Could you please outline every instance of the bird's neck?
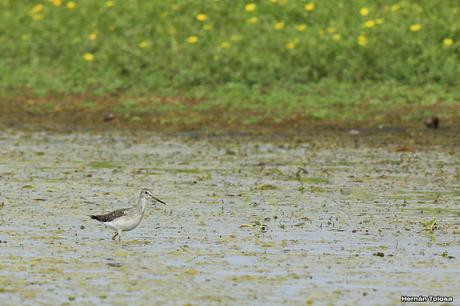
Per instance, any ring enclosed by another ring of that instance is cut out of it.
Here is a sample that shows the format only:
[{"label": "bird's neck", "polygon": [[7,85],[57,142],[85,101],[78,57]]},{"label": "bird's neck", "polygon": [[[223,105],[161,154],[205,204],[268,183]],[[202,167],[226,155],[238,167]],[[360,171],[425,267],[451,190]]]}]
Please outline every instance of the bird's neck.
[{"label": "bird's neck", "polygon": [[138,201],[135,207],[143,214],[145,210],[146,202],[146,198],[141,196]]}]

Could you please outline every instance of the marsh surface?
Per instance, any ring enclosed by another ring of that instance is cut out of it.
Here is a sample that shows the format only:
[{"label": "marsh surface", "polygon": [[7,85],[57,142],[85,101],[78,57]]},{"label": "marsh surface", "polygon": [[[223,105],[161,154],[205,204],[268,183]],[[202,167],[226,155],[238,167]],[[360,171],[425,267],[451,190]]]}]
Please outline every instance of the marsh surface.
[{"label": "marsh surface", "polygon": [[[62,135],[39,133],[8,133],[0,135],[0,305],[78,304],[185,305],[277,305],[398,304],[402,295],[447,295],[459,300],[460,266],[460,160],[460,147],[445,144],[417,145],[417,137],[395,141],[386,139],[369,144],[345,133],[323,140],[314,137],[306,138],[196,137],[189,135],[182,136],[86,134]],[[143,222],[133,231],[125,233],[121,242],[110,241],[112,232],[86,216],[128,206],[135,202],[141,187],[150,187],[168,206],[148,206]]]}]

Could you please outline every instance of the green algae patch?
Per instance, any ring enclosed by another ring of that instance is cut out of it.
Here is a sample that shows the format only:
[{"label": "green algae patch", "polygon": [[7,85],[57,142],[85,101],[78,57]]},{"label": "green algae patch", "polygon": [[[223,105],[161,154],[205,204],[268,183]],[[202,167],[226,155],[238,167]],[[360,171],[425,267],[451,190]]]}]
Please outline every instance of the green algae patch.
[{"label": "green algae patch", "polygon": [[90,167],[96,169],[109,169],[118,168],[119,166],[111,162],[105,161],[94,161],[96,162],[91,162],[87,165]]},{"label": "green algae patch", "polygon": [[275,186],[270,184],[261,184],[263,185],[259,185],[254,188],[256,189],[265,191],[272,190],[276,190],[279,188]]},{"label": "green algae patch", "polygon": [[204,171],[196,168],[156,168],[155,170],[164,172],[173,173],[194,174],[198,174],[203,172]]},{"label": "green algae patch", "polygon": [[317,177],[302,177],[300,180],[301,182],[311,184],[328,184],[329,182],[329,180],[325,178]]}]

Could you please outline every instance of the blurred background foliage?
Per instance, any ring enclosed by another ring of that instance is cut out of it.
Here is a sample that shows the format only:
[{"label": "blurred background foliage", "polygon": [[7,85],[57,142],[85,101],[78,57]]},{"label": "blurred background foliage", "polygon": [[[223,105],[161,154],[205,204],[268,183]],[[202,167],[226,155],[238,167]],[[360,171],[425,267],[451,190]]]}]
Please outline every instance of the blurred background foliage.
[{"label": "blurred background foliage", "polygon": [[429,0],[397,1],[299,1],[289,0],[239,1],[210,0],[206,1],[177,0],[73,1],[26,1],[0,0],[0,78],[3,90],[25,88],[40,92],[74,93],[90,91],[94,93],[127,92],[134,94],[145,94],[153,92],[182,91],[195,87],[218,88],[223,85],[229,88],[260,88],[285,85],[294,86],[319,82],[347,83],[370,82],[393,82],[410,85],[434,83],[457,87],[460,81],[460,2],[453,0],[433,1]]}]

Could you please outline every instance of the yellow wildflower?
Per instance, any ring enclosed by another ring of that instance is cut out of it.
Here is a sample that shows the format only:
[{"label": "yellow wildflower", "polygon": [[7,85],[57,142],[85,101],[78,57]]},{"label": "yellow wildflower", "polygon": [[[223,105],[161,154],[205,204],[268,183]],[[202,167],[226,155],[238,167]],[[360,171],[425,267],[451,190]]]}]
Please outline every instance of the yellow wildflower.
[{"label": "yellow wildflower", "polygon": [[202,22],[206,20],[207,19],[207,15],[203,14],[198,14],[196,17],[196,18],[198,21],[202,21]]},{"label": "yellow wildflower", "polygon": [[109,8],[113,7],[114,4],[113,1],[107,1],[105,4],[106,7]]},{"label": "yellow wildflower", "polygon": [[52,5],[55,6],[60,6],[62,4],[62,0],[51,0]]},{"label": "yellow wildflower", "polygon": [[391,11],[394,12],[399,11],[400,7],[400,6],[399,4],[395,4],[391,6]]},{"label": "yellow wildflower", "polygon": [[301,32],[305,31],[307,27],[305,24],[299,24],[295,26],[296,29]]},{"label": "yellow wildflower", "polygon": [[84,60],[88,62],[94,61],[95,57],[92,53],[85,53],[83,57]]},{"label": "yellow wildflower", "polygon": [[144,49],[148,48],[150,46],[149,42],[144,40],[145,41],[141,41],[138,46],[140,47],[138,48]]},{"label": "yellow wildflower", "polygon": [[69,10],[71,10],[75,9],[77,5],[74,1],[71,1],[67,3],[66,6]]},{"label": "yellow wildflower", "polygon": [[226,49],[230,48],[231,44],[229,42],[225,41],[221,43],[220,46],[221,49]]},{"label": "yellow wildflower", "polygon": [[449,47],[453,45],[454,41],[452,38],[444,38],[443,43],[443,44],[445,47]]},{"label": "yellow wildflower", "polygon": [[92,32],[89,36],[89,40],[94,41],[97,39],[98,34],[95,30],[95,32]]},{"label": "yellow wildflower", "polygon": [[341,35],[339,34],[334,34],[332,37],[332,38],[334,41],[338,41],[342,39]]},{"label": "yellow wildflower", "polygon": [[252,24],[256,24],[258,22],[258,18],[254,16],[255,17],[251,17],[248,21],[248,23]]},{"label": "yellow wildflower", "polygon": [[40,13],[44,11],[44,5],[42,4],[38,4],[34,6],[33,7],[29,12],[30,15],[34,15]]},{"label": "yellow wildflower", "polygon": [[315,4],[311,2],[307,3],[305,6],[305,10],[308,12],[312,12],[315,8]]},{"label": "yellow wildflower", "polygon": [[280,30],[284,28],[285,24],[284,22],[277,22],[274,24],[274,28],[277,30]]},{"label": "yellow wildflower", "polygon": [[371,28],[375,26],[376,24],[377,23],[373,20],[369,20],[363,23],[363,27],[367,28]]},{"label": "yellow wildflower", "polygon": [[249,3],[245,5],[245,9],[247,12],[251,12],[255,11],[257,6],[255,6],[257,5],[253,3]]},{"label": "yellow wildflower", "polygon": [[277,3],[279,1],[277,0],[271,0],[272,3]]},{"label": "yellow wildflower", "polygon": [[326,29],[327,32],[331,34],[336,33],[336,29],[334,27],[330,27]]},{"label": "yellow wildflower", "polygon": [[419,32],[417,31],[421,30],[422,26],[421,24],[412,24],[409,28],[411,32]]},{"label": "yellow wildflower", "polygon": [[364,35],[360,35],[359,34],[358,39],[357,41],[360,46],[365,46],[367,43],[367,37]]},{"label": "yellow wildflower", "polygon": [[377,18],[375,21],[376,24],[383,24],[384,22],[384,18]]},{"label": "yellow wildflower", "polygon": [[295,43],[297,42],[291,41],[287,43],[286,46],[287,49],[292,49],[296,48],[297,44]]},{"label": "yellow wildflower", "polygon": [[192,44],[194,44],[198,42],[198,37],[196,36],[190,36],[186,39],[187,43]]},{"label": "yellow wildflower", "polygon": [[361,16],[368,16],[369,12],[369,9],[366,7],[362,7],[364,8],[361,8],[359,12]]},{"label": "yellow wildflower", "polygon": [[213,28],[211,24],[205,24],[203,27],[204,30],[207,31],[211,31]]}]

